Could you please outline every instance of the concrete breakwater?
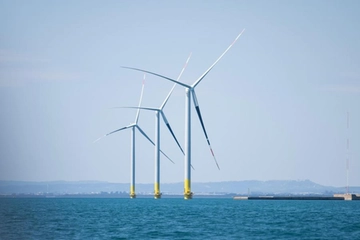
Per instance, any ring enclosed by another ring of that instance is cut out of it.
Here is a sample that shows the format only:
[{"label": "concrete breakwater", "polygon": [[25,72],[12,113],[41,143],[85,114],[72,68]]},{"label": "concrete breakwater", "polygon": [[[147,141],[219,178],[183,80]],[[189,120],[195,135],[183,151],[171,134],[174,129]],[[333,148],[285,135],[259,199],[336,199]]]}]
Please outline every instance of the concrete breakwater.
[{"label": "concrete breakwater", "polygon": [[334,194],[334,196],[236,196],[232,198],[235,200],[360,200],[360,194]]}]

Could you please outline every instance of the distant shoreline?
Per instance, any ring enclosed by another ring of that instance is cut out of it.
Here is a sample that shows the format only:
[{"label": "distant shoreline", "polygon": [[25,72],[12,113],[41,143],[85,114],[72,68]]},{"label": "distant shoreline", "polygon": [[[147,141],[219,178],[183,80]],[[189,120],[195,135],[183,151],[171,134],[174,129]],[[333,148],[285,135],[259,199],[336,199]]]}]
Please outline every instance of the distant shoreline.
[{"label": "distant shoreline", "polygon": [[[266,181],[249,180],[245,181],[235,181],[211,182],[201,183],[193,182],[191,191],[194,193],[194,198],[231,198],[235,196],[247,196],[251,197],[262,196],[281,196],[285,197],[300,196],[317,196],[331,197],[335,194],[344,194],[348,191],[350,193],[360,193],[360,187],[349,187],[349,189],[320,185],[309,180],[278,180]],[[7,198],[11,197],[22,198],[55,198],[129,198],[129,184],[123,183],[115,183],[91,181],[73,182],[60,181],[52,182],[34,182],[12,181],[0,181],[0,198]],[[183,182],[178,183],[165,183],[161,184],[162,198],[183,198]],[[138,198],[153,198],[154,184],[144,184],[140,183],[136,185],[136,193]]]},{"label": "distant shoreline", "polygon": [[[108,199],[117,198],[130,198],[128,194],[58,194],[54,195],[38,194],[13,194],[9,195],[0,195],[0,199],[4,199],[5,198],[9,199],[16,198],[42,198],[40,199],[50,198],[48,199],[55,198],[59,199],[62,198],[110,198]],[[216,195],[195,195],[194,198],[225,198],[232,199],[234,196],[234,194],[218,194]],[[170,198],[183,198],[183,194],[163,194],[161,198],[163,199]],[[141,199],[149,199],[154,198],[153,194],[137,194],[136,198]]]},{"label": "distant shoreline", "polygon": [[[360,194],[347,194],[352,199],[345,199],[346,194],[337,194],[332,196],[328,195],[280,195],[250,196],[230,194],[198,194],[194,195],[194,199],[214,198],[221,199],[246,200],[360,200]],[[129,194],[106,194],[102,193],[100,194],[6,194],[0,195],[0,199],[40,199],[82,199],[129,199]],[[161,199],[175,199],[173,198],[183,199],[183,194],[163,194]],[[155,197],[151,194],[138,194],[136,198],[139,199],[152,199]]]}]

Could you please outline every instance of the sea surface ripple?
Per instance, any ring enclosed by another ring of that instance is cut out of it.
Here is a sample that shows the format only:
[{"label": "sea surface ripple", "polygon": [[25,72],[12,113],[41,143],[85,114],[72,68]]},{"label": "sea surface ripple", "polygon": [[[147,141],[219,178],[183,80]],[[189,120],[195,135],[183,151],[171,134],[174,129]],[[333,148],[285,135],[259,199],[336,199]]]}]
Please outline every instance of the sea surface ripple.
[{"label": "sea surface ripple", "polygon": [[360,239],[360,201],[321,201],[280,200],[242,201],[230,199],[197,198],[188,201],[178,198],[144,199],[76,198],[69,199],[53,198],[49,199],[17,198],[11,199],[3,197],[0,201],[0,239]]}]

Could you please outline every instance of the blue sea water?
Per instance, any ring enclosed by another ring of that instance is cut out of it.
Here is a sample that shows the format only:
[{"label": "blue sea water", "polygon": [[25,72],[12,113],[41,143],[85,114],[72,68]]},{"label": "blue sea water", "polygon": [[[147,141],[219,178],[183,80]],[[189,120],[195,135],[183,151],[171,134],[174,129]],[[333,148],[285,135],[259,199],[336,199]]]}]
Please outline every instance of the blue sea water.
[{"label": "blue sea water", "polygon": [[132,199],[82,198],[23,199],[17,198],[12,199],[2,198],[0,202],[0,239],[360,239],[360,201],[314,201],[280,200],[242,201],[230,199],[196,198],[189,200],[170,198],[165,198],[157,200],[144,198]]}]

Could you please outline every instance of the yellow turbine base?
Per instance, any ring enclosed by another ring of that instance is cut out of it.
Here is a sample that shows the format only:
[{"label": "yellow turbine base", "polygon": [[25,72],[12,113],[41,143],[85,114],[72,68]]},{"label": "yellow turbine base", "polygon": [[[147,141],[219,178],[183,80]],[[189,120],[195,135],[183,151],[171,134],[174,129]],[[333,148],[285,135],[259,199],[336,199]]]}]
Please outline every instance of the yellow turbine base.
[{"label": "yellow turbine base", "polygon": [[185,179],[184,184],[184,199],[192,199],[192,197],[193,193],[191,192],[190,181],[189,179]]},{"label": "yellow turbine base", "polygon": [[186,192],[188,193],[184,193],[184,199],[187,200],[192,199],[193,193],[191,192]]},{"label": "yellow turbine base", "polygon": [[154,198],[156,199],[160,199],[162,194],[161,195],[160,188],[160,184],[157,182],[155,182],[154,185]]},{"label": "yellow turbine base", "polygon": [[131,199],[136,198],[135,187],[136,186],[131,185],[130,188],[130,197]]},{"label": "yellow turbine base", "polygon": [[157,192],[159,193],[155,193],[154,196],[155,199],[160,199],[162,194],[163,193]]}]

